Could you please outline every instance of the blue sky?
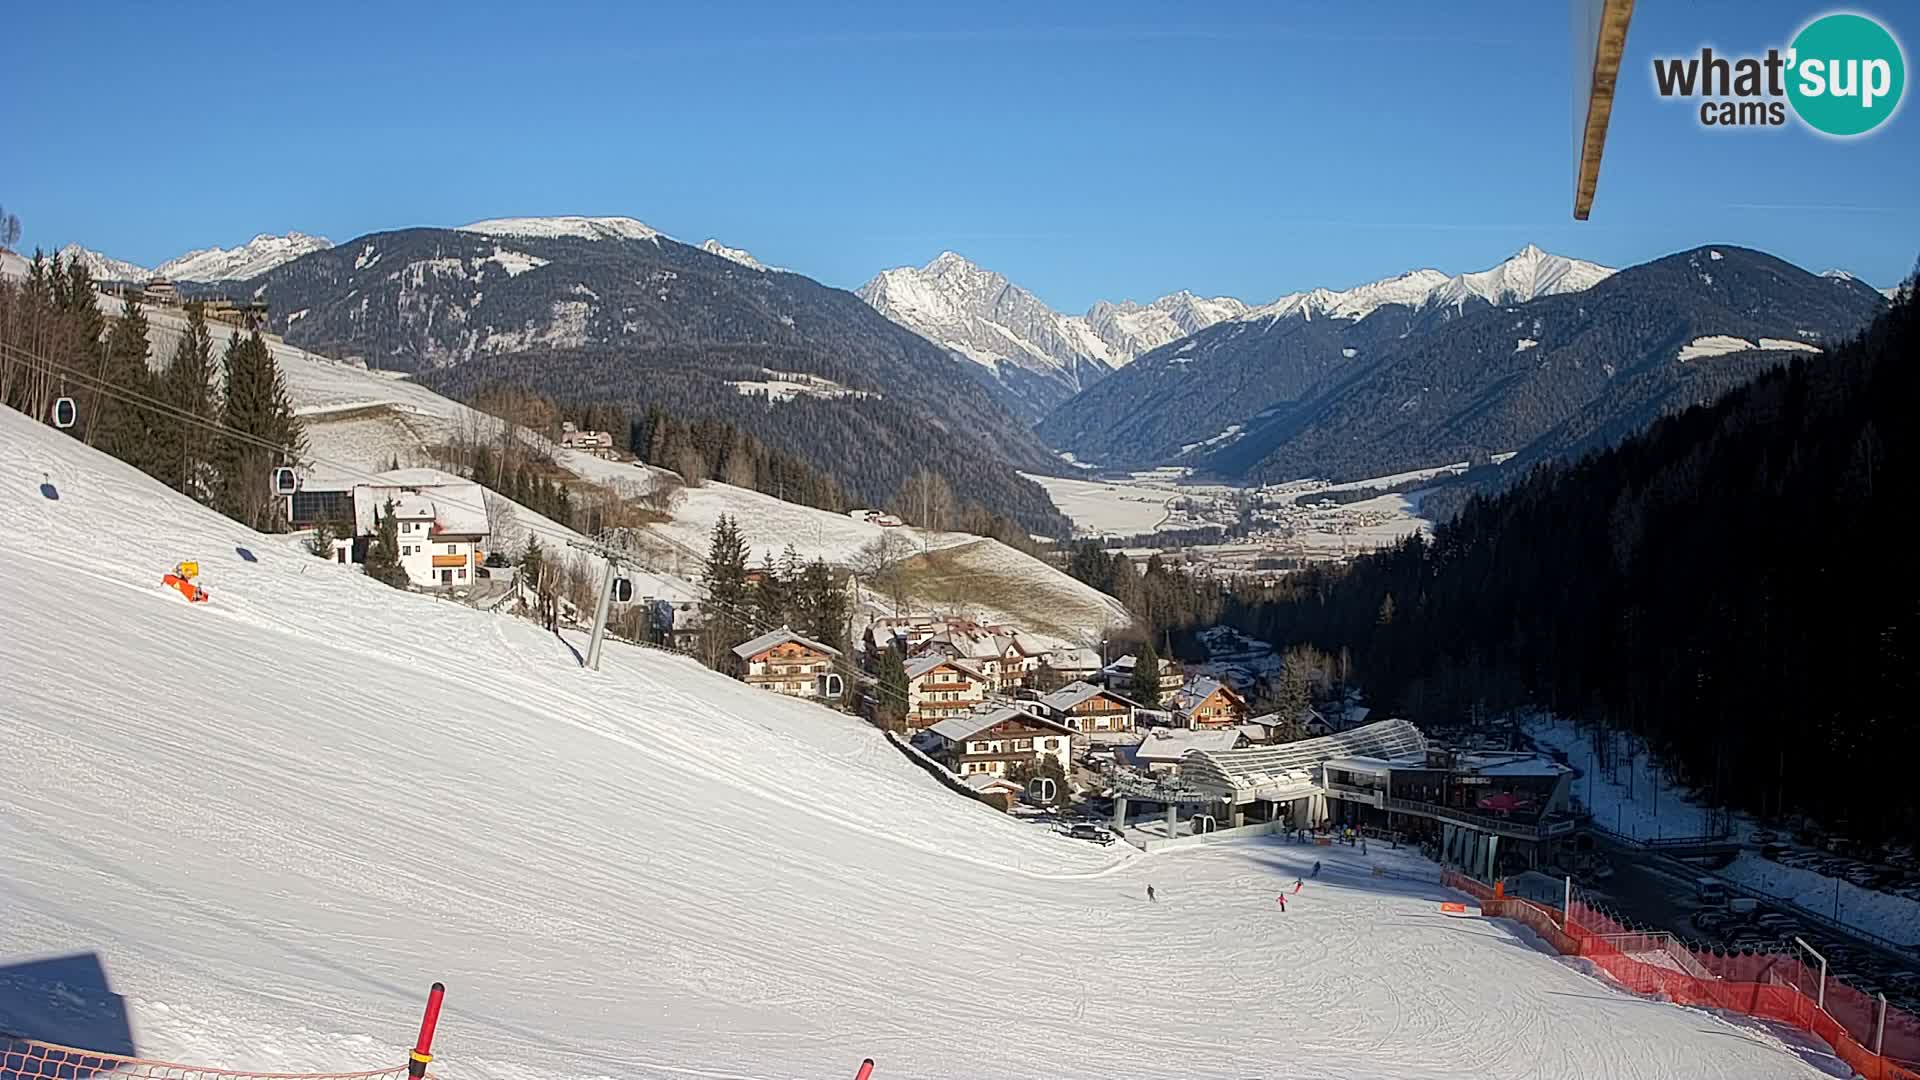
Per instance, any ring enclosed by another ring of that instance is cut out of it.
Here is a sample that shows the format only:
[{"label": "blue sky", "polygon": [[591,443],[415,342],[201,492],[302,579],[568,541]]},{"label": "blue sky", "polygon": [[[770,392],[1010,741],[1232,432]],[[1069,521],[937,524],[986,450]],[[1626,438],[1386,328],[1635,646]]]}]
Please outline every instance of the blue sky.
[{"label": "blue sky", "polygon": [[[23,218],[23,248],[78,242],[149,266],[188,249],[295,229],[343,241],[373,230],[532,214],[629,214],[692,244],[712,236],[836,286],[855,287],[876,271],[955,249],[1074,311],[1101,297],[1143,299],[1181,288],[1261,302],[1296,288],[1349,285],[1424,264],[1450,271],[1484,268],[1525,244],[1621,265],[1702,243],[1755,245],[1814,270],[1842,265],[1883,286],[1907,274],[1920,247],[1920,118],[1910,103],[1874,136],[1844,143],[1789,129],[1707,133],[1688,106],[1654,98],[1650,57],[1782,44],[1824,5],[1760,0],[1638,5],[1593,221],[1572,221],[1568,5],[1557,0],[1459,6],[1428,3],[976,3],[965,5],[476,3],[199,6],[180,19],[153,5],[26,5],[8,14],[7,95],[0,99],[0,203]],[[1881,17],[1915,54],[1920,15],[1887,2],[1854,8]]]}]

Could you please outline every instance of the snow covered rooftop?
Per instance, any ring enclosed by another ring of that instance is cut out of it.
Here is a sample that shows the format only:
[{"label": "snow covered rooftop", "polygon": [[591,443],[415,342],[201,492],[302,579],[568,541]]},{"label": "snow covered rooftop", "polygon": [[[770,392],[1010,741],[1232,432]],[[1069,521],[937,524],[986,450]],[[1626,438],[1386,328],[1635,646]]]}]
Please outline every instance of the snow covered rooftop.
[{"label": "snow covered rooftop", "polygon": [[1130,706],[1139,707],[1137,703],[1105,688],[1080,681],[1075,681],[1041,698],[1042,702],[1052,709],[1063,711],[1070,709],[1091,699],[1103,695]]},{"label": "snow covered rooftop", "polygon": [[941,667],[951,667],[984,681],[985,677],[977,668],[963,660],[957,659],[941,653],[932,653],[909,659],[904,666],[909,679],[918,678]]},{"label": "snow covered rooftop", "polygon": [[1206,730],[1167,728],[1155,728],[1147,731],[1134,753],[1136,760],[1149,763],[1178,763],[1187,753],[1195,751],[1230,751],[1242,737],[1237,728]]},{"label": "snow covered rooftop", "polygon": [[803,636],[789,628],[784,626],[752,639],[736,647],[732,650],[738,657],[749,658],[776,646],[789,642],[795,642],[813,650],[831,656],[840,656],[838,650]]},{"label": "snow covered rooftop", "polygon": [[947,718],[924,730],[950,742],[962,741],[1005,721],[1016,720],[1033,727],[1042,727],[1070,735],[1072,730],[1057,722],[1043,717],[1024,708],[1003,705],[976,709],[963,714]]}]

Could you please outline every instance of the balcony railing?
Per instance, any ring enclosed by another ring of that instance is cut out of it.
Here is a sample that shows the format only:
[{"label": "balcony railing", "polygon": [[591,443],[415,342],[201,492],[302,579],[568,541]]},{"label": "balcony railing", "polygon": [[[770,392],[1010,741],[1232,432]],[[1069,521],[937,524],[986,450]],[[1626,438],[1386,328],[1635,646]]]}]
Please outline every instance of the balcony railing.
[{"label": "balcony railing", "polygon": [[1571,818],[1545,820],[1538,823],[1529,823],[1487,816],[1440,805],[1401,798],[1387,797],[1384,801],[1384,809],[1442,820],[1487,832],[1528,840],[1541,840],[1570,833],[1575,825]]}]

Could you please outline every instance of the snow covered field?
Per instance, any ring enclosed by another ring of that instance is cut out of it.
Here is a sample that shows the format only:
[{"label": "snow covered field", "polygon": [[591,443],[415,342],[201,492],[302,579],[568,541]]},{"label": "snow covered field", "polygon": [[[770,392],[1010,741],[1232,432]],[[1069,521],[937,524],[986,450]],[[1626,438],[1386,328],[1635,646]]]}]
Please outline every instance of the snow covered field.
[{"label": "snow covered field", "polygon": [[[1524,942],[1509,925],[1438,917],[1435,885],[1372,876],[1354,851],[1229,842],[1152,856],[1068,841],[952,796],[857,720],[746,688],[680,658],[613,644],[599,674],[580,669],[567,644],[524,623],[394,591],[187,503],[139,474],[15,413],[0,411],[0,605],[0,724],[0,965],[82,951],[100,957],[142,1055],[253,1070],[367,1069],[400,1063],[429,981],[449,984],[434,1070],[448,1079],[843,1077],[870,1054],[882,1080],[1011,1074],[1044,1077],[1767,1078],[1823,1075],[1763,1031],[1615,992]],[[102,1003],[98,995],[12,983],[0,997],[0,1026],[47,1038]],[[212,602],[189,606],[157,580],[177,558],[198,558]],[[1273,897],[1317,856],[1327,869],[1279,914]]]},{"label": "snow covered field", "polygon": [[1055,504],[1074,524],[1076,529],[1123,536],[1154,531],[1168,516],[1166,504],[1177,493],[1165,489],[1031,474],[1022,474],[1045,489]]},{"label": "snow covered field", "polygon": [[[787,502],[750,490],[710,481],[698,488],[684,488],[670,520],[649,529],[704,557],[715,525],[723,513],[737,519],[756,563],[769,554],[777,559],[789,543],[804,559],[823,558],[834,565],[849,565],[863,547],[888,535],[903,539],[916,553],[942,553],[935,574],[923,575],[924,587],[912,589],[914,602],[948,613],[968,613],[984,621],[1010,621],[1032,631],[1037,638],[1075,645],[1097,641],[1108,628],[1126,626],[1131,617],[1119,602],[1034,557],[996,541],[964,533],[940,533],[903,526],[885,528],[838,513]],[[610,482],[650,484],[658,471],[563,449],[555,454],[557,463],[578,475]],[[971,574],[973,588],[956,590],[942,587],[958,574]]]}]

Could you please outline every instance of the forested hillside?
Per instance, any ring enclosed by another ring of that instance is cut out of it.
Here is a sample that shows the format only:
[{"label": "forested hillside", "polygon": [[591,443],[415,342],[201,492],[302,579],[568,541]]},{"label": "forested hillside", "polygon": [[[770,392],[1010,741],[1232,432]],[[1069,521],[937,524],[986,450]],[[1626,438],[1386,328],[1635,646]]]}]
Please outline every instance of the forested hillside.
[{"label": "forested hillside", "polygon": [[1226,618],[1263,639],[1352,649],[1362,680],[1379,701],[1420,720],[1456,720],[1474,703],[1494,708],[1532,704],[1644,734],[1685,782],[1713,799],[1763,815],[1805,810],[1864,838],[1885,832],[1920,836],[1920,794],[1906,768],[1920,750],[1920,730],[1911,721],[1920,664],[1920,578],[1904,536],[1916,493],[1916,318],[1910,289],[1857,339],[1774,369],[1716,402],[1661,419],[1647,433],[1570,466],[1537,468],[1500,497],[1474,499],[1430,540],[1417,538],[1339,570],[1304,572],[1262,596],[1235,598]]},{"label": "forested hillside", "polygon": [[881,316],[852,294],[792,273],[759,269],[670,239],[631,219],[526,219],[481,223],[462,229],[414,229],[374,234],[292,261],[247,284],[291,343],[414,373],[441,389],[461,396],[501,382],[522,385],[560,400],[608,402],[636,414],[657,403],[686,418],[724,420],[833,477],[852,496],[876,500],[897,492],[901,478],[919,465],[939,470],[962,500],[1014,517],[1038,534],[1063,534],[1068,526],[1039,488],[1016,473],[1058,467],[1048,450],[939,348]]}]

